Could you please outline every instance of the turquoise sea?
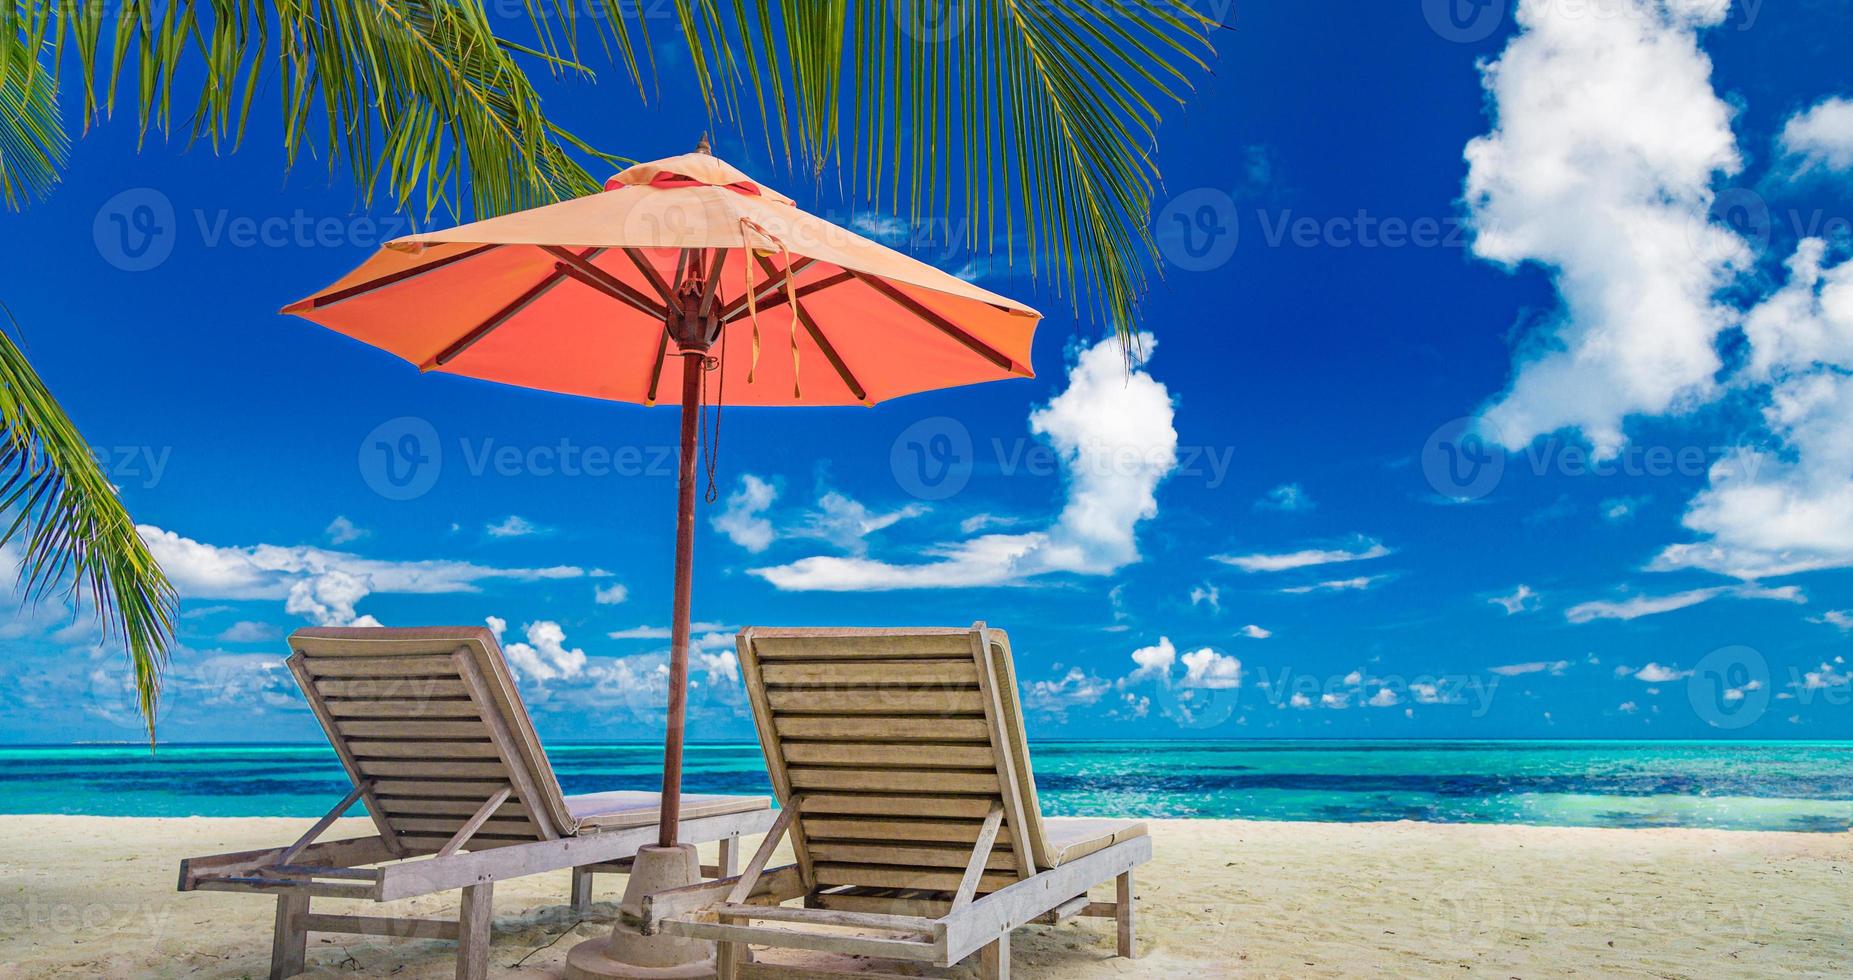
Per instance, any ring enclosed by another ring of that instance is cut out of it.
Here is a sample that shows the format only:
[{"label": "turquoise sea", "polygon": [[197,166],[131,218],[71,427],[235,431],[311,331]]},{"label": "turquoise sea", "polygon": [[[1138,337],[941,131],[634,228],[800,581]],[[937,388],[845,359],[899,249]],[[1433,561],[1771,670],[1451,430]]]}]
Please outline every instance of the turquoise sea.
[{"label": "turquoise sea", "polygon": [[[1214,742],[1042,742],[1034,745],[1035,776],[1045,810],[1051,814],[1335,821],[1497,822],[1581,826],[1667,826],[1839,832],[1853,828],[1853,742],[1218,741]],[[163,745],[152,755],[145,746],[0,746],[0,812],[152,816],[318,816],[349,787],[326,745]],[[566,793],[658,788],[659,745],[558,743],[548,749]],[[692,744],[686,783],[691,792],[769,793],[757,744]]]}]

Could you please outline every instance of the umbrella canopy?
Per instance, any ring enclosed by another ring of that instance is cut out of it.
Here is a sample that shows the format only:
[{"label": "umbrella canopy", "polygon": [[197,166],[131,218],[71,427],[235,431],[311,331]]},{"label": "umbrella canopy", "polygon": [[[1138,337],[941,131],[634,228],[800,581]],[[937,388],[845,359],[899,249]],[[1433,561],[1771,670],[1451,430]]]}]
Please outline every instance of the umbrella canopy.
[{"label": "umbrella canopy", "polygon": [[613,177],[601,193],[441,231],[396,239],[343,279],[284,310],[391,352],[427,370],[597,398],[651,404],[680,381],[679,346],[664,325],[680,281],[700,273],[730,353],[721,369],[728,403],[747,405],[867,405],[914,392],[1032,374],[1029,358],[1037,311],[800,210],[788,199],[713,156],[698,152],[634,166]]},{"label": "umbrella canopy", "polygon": [[760,406],[869,404],[913,392],[1032,375],[1030,352],[1039,313],[798,209],[792,201],[706,152],[705,143],[697,152],[634,166],[614,176],[598,194],[440,231],[396,239],[343,279],[283,309],[404,358],[425,370],[611,400],[654,404],[666,389],[682,408],[677,541],[660,843],[672,846],[678,824],[692,565],[696,427],[704,375],[712,374],[725,403]]}]

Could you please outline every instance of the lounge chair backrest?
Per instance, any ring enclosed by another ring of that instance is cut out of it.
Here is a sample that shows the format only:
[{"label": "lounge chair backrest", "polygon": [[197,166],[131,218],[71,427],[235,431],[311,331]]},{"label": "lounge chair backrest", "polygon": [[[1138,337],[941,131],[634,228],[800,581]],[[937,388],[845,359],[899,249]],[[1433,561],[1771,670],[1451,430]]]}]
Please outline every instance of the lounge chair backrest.
[{"label": "lounge chair backrest", "polygon": [[410,856],[438,851],[504,786],[513,791],[464,845],[470,850],[571,835],[575,825],[492,632],[479,626],[412,628],[305,628],[291,634],[289,665],[354,785],[370,781],[361,797],[383,836]]},{"label": "lounge chair backrest", "polygon": [[800,805],[791,830],[794,850],[808,886],[955,891],[990,810],[1002,807],[1002,827],[977,890],[988,893],[1050,866],[1006,634],[979,624],[966,628],[748,628],[737,637],[740,664],[772,780],[782,806]]}]

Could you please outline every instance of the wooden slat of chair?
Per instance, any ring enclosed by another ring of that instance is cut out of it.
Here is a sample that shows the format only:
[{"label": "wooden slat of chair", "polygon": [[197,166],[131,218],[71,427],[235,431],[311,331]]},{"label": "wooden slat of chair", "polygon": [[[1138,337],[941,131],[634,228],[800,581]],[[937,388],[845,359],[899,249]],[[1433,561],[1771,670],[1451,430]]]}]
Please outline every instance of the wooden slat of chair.
[{"label": "wooden slat of chair", "polygon": [[939,720],[958,715],[983,717],[983,701],[977,688],[943,687],[935,688],[893,685],[884,687],[826,689],[778,688],[768,691],[768,701],[774,711],[788,717],[795,715],[929,715]]},{"label": "wooden slat of chair", "polygon": [[455,672],[447,655],[419,656],[343,657],[315,656],[305,658],[311,675],[320,678],[378,678],[421,677],[454,678]]},{"label": "wooden slat of chair", "polygon": [[984,746],[964,744],[899,744],[844,741],[807,742],[786,740],[783,747],[787,761],[794,765],[817,765],[871,767],[910,767],[984,769],[992,765],[990,750]]},{"label": "wooden slat of chair", "polygon": [[360,698],[386,700],[404,700],[459,699],[468,697],[468,692],[460,679],[404,678],[376,679],[378,678],[351,680],[320,680],[312,682],[314,689],[325,698]]},{"label": "wooden slat of chair", "polygon": [[930,659],[895,663],[867,663],[863,664],[788,662],[766,664],[761,670],[767,687],[797,686],[839,687],[857,685],[882,686],[917,684],[944,686],[975,686],[979,683],[975,667],[968,659]]},{"label": "wooden slat of chair", "polygon": [[775,719],[773,725],[776,735],[783,738],[903,742],[985,742],[990,734],[983,718],[933,718],[913,716],[862,716],[788,715]]},{"label": "wooden slat of chair", "polygon": [[[969,845],[975,842],[983,821],[896,819],[878,819],[831,816],[811,816],[806,821],[807,830],[818,839],[956,843]],[[1001,827],[997,838],[1000,845],[1008,843],[1009,830]]]},{"label": "wooden slat of chair", "polygon": [[[871,887],[914,888],[937,891],[953,892],[961,885],[963,869],[919,866],[846,864],[819,861],[812,866],[819,886],[848,885]],[[986,872],[981,878],[978,887],[979,892],[997,891],[1019,881],[1019,876],[1010,872]]]},{"label": "wooden slat of chair", "polygon": [[330,714],[339,719],[391,719],[398,720],[421,719],[472,718],[478,713],[474,703],[466,699],[448,700],[441,699],[357,700],[335,698],[327,702]]},{"label": "wooden slat of chair", "polygon": [[385,759],[369,759],[358,760],[361,771],[368,776],[381,777],[401,777],[446,780],[500,779],[505,775],[504,767],[497,761]]},{"label": "wooden slat of chair", "polygon": [[806,810],[809,815],[836,814],[874,816],[909,816],[982,820],[989,812],[989,802],[982,798],[949,797],[941,798],[872,794],[834,793],[811,793],[806,795]]},{"label": "wooden slat of chair", "polygon": [[[812,835],[811,850],[814,860],[842,863],[878,865],[917,866],[964,870],[972,854],[972,846],[951,846],[885,844],[827,841]],[[1009,871],[1014,868],[1014,859],[1008,852],[994,852],[987,857],[986,870]]]},{"label": "wooden slat of chair", "polygon": [[[945,795],[963,794],[992,796],[1000,792],[996,773],[952,770],[852,769],[793,767],[789,769],[790,785],[799,790],[838,791],[880,793],[911,793]],[[904,810],[895,815],[905,815]]]}]

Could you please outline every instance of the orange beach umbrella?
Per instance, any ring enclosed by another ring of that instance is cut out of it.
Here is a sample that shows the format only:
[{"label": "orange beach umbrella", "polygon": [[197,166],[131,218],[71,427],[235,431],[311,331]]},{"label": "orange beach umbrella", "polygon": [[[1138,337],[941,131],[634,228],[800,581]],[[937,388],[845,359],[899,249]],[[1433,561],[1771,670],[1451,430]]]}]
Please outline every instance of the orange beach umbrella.
[{"label": "orange beach umbrella", "polygon": [[686,698],[697,424],[705,374],[724,403],[765,406],[868,404],[919,391],[1032,375],[1030,351],[1039,313],[800,210],[787,198],[706,152],[705,140],[697,152],[632,166],[610,179],[602,193],[390,242],[356,270],[284,310],[398,355],[421,368],[520,386],[650,405],[667,389],[681,407],[677,542],[660,844],[676,843]]}]

